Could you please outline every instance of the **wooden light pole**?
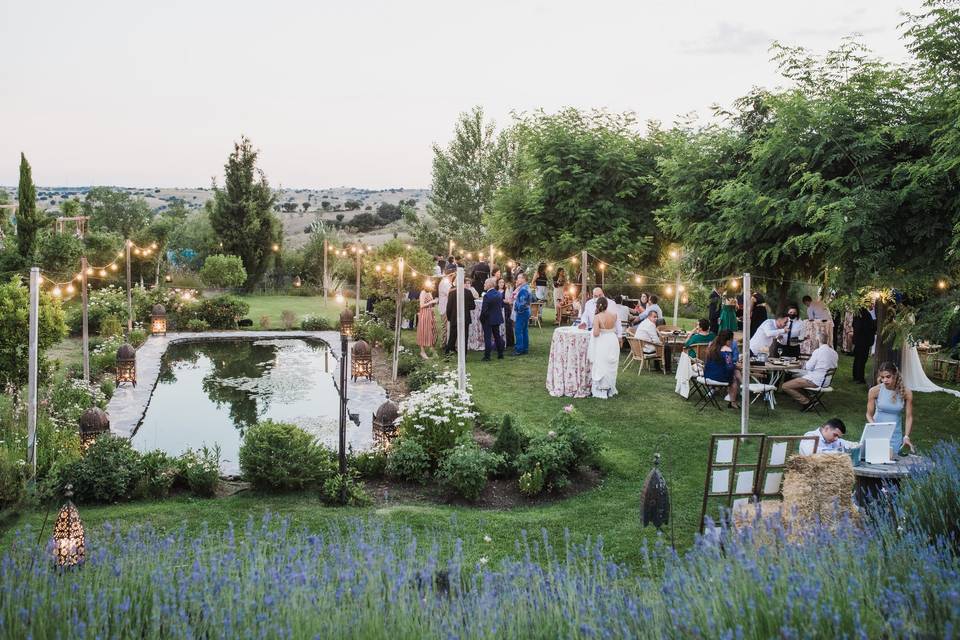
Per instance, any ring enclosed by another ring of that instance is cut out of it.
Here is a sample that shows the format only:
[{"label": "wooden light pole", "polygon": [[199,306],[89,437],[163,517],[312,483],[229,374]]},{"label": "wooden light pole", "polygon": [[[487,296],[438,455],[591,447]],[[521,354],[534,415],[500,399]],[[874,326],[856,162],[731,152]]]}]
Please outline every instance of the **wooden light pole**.
[{"label": "wooden light pole", "polygon": [[464,270],[462,266],[457,268],[456,275],[456,293],[457,315],[457,357],[458,379],[458,387],[460,391],[466,391],[465,353],[466,349],[464,298]]},{"label": "wooden light pole", "polygon": [[403,288],[404,264],[404,257],[399,257],[398,280],[396,296],[395,330],[393,355],[392,364],[392,379],[396,381],[398,373],[398,363],[403,305],[403,300],[402,296]]},{"label": "wooden light pole", "polygon": [[82,344],[83,366],[83,379],[88,385],[90,381],[89,346],[88,311],[88,292],[87,288],[88,280],[88,264],[86,256],[81,256],[81,289],[82,311]]},{"label": "wooden light pole", "polygon": [[587,277],[588,255],[587,250],[583,250],[581,254],[581,309],[585,311],[585,306],[587,299],[587,286],[588,288]]},{"label": "wooden light pole", "polygon": [[323,247],[323,286],[324,304],[326,307],[328,300],[328,257],[329,241],[325,236]]},{"label": "wooden light pole", "polygon": [[679,305],[681,281],[680,266],[681,253],[679,249],[675,251],[673,256],[676,260],[677,264],[676,263],[677,270],[676,281],[674,289],[674,305],[673,322],[674,326],[678,326],[678,309]]},{"label": "wooden light pole", "polygon": [[125,243],[126,277],[126,278],[128,313],[128,318],[127,335],[128,339],[132,332],[133,318],[132,298],[131,277],[131,247],[132,241],[127,239]]},{"label": "wooden light pole", "polygon": [[748,272],[743,274],[743,282],[744,309],[743,316],[743,347],[741,351],[743,359],[741,389],[741,433],[745,435],[749,430],[750,384],[750,358],[749,339],[751,330],[750,317],[752,309],[751,288],[751,276]]},{"label": "wooden light pole", "polygon": [[[360,313],[360,293],[361,271],[361,264],[363,249],[361,248],[355,248],[356,252],[356,284],[355,293],[356,299],[355,304],[356,306],[355,317],[359,317]],[[401,274],[401,280],[402,278],[402,272]]]},{"label": "wooden light pole", "polygon": [[31,477],[36,477],[36,462],[37,458],[36,445],[37,403],[38,336],[38,320],[40,275],[38,267],[32,267],[30,271],[29,314],[28,384],[27,413],[28,442],[27,461],[31,470]]}]

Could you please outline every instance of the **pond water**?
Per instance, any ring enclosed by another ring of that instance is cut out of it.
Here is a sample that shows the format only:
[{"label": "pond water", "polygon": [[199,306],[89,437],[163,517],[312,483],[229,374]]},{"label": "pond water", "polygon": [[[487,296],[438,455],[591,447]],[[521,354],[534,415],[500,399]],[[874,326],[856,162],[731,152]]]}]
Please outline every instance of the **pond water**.
[{"label": "pond water", "polygon": [[[339,399],[333,378],[338,375],[338,361],[323,342],[298,339],[271,339],[180,343],[170,345],[163,356],[159,378],[145,415],[132,440],[134,447],[141,451],[160,449],[172,455],[178,455],[187,449],[220,445],[222,472],[230,475],[239,474],[238,452],[244,431],[259,421],[267,419],[293,423],[318,436],[321,442],[335,449],[338,441]],[[363,431],[348,421],[348,442],[356,451],[367,448],[369,441],[369,423]]]}]

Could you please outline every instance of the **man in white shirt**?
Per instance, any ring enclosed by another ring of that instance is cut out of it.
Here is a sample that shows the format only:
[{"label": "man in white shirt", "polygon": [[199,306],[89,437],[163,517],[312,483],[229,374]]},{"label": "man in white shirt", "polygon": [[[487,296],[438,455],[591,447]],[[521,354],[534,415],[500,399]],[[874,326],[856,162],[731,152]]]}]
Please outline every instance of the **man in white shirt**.
[{"label": "man in white shirt", "polygon": [[807,311],[808,319],[813,320],[830,320],[832,316],[826,304],[821,300],[814,301],[810,296],[804,296],[802,299],[803,304],[807,307]]},{"label": "man in white shirt", "polygon": [[592,330],[593,326],[593,322],[596,312],[596,303],[599,298],[604,296],[604,291],[599,287],[595,287],[592,292],[592,298],[586,301],[584,308],[581,314],[581,319],[580,328],[585,329]]},{"label": "man in white shirt", "polygon": [[[647,316],[645,320],[638,324],[634,334],[636,338],[658,345],[662,342],[657,327],[657,320],[660,318],[655,310]],[[642,350],[646,353],[655,353],[657,349],[653,346],[644,344]]]},{"label": "man in white shirt", "polygon": [[[819,438],[815,453],[842,453],[851,448],[856,447],[856,443],[842,439],[841,435],[845,434],[845,424],[838,418],[832,418],[824,423],[820,428],[807,432],[803,436]],[[808,440],[801,440],[799,446],[799,455],[811,455],[815,452],[813,442]]]},{"label": "man in white shirt", "polygon": [[803,394],[802,389],[815,389],[820,387],[823,383],[828,370],[838,368],[838,354],[832,347],[824,343],[814,350],[810,357],[804,365],[804,371],[798,376],[784,383],[781,388],[792,398],[802,405],[809,404],[809,399]]},{"label": "man in white shirt", "polygon": [[784,316],[773,319],[769,319],[761,323],[749,341],[750,352],[754,355],[758,355],[761,353],[769,353],[772,345],[779,337],[786,335],[787,331],[786,326],[789,319]]}]

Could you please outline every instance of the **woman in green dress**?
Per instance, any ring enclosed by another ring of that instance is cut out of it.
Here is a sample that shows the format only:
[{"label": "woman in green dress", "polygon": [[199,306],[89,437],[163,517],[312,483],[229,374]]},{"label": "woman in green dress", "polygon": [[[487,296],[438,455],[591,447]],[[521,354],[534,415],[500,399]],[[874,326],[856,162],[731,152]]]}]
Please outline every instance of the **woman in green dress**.
[{"label": "woman in green dress", "polygon": [[719,317],[719,331],[728,330],[735,333],[738,329],[738,323],[736,315],[736,298],[726,298]]}]

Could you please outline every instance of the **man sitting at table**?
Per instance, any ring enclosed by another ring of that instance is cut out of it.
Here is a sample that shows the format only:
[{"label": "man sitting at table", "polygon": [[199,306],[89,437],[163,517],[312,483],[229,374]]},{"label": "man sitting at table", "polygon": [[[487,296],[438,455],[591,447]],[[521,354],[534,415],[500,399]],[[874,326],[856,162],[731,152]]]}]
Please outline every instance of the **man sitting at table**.
[{"label": "man sitting at table", "polygon": [[644,353],[649,354],[656,353],[657,349],[652,345],[657,345],[661,344],[661,338],[657,329],[657,323],[659,316],[655,310],[647,316],[645,320],[636,326],[634,336],[637,338],[653,344],[644,344],[643,349]]},{"label": "man sitting at table", "polygon": [[[815,453],[842,453],[848,449],[856,447],[857,443],[845,440],[840,437],[846,432],[845,423],[839,418],[831,418],[817,429],[805,433],[804,437],[818,437],[818,442]],[[799,455],[812,455],[814,451],[814,442],[809,440],[801,440],[799,446]]]},{"label": "man sitting at table", "polygon": [[[701,318],[698,322],[698,327],[685,342],[684,347],[690,347],[693,345],[704,343],[708,344],[714,340],[716,336],[710,329],[710,321],[705,318]],[[687,354],[692,358],[696,358],[696,350],[690,349]]]},{"label": "man sitting at table", "polygon": [[775,318],[766,320],[759,326],[749,341],[750,353],[755,356],[761,353],[770,353],[771,348],[779,337],[786,335],[786,327],[788,320],[787,316],[782,315]]},{"label": "man sitting at table", "polygon": [[838,364],[838,353],[826,343],[822,343],[811,355],[803,367],[804,371],[796,377],[784,383],[781,388],[792,398],[802,406],[806,406],[811,401],[803,394],[802,389],[817,389],[823,384],[827,371],[831,369],[836,369]]}]

